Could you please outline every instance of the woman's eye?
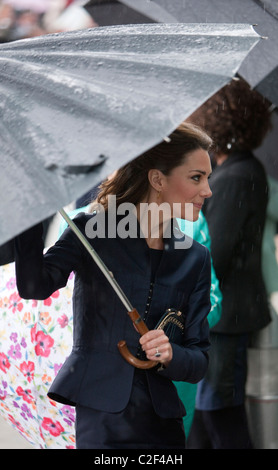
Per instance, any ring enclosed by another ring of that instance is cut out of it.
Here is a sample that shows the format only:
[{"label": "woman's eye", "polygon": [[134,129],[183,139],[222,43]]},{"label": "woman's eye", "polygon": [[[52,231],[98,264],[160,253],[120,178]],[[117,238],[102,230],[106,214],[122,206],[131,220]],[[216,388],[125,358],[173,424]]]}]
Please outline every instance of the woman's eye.
[{"label": "woman's eye", "polygon": [[195,181],[199,181],[201,176],[202,175],[195,175],[191,177],[193,178],[192,179]]}]

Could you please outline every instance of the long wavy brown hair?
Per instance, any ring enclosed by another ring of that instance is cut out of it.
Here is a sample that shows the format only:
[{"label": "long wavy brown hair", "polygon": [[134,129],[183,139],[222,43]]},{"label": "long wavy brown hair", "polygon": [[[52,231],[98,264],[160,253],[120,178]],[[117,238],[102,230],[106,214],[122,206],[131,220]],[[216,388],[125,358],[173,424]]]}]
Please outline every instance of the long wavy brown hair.
[{"label": "long wavy brown hair", "polygon": [[148,193],[149,187],[148,173],[150,169],[159,169],[163,174],[168,175],[176,167],[181,165],[185,161],[187,154],[199,149],[209,150],[212,144],[212,140],[209,135],[196,125],[184,121],[168,138],[120,168],[115,174],[100,185],[100,190],[96,201],[102,205],[106,211],[108,207],[108,195],[116,195],[116,205],[117,207],[122,203],[128,202],[136,205],[141,202]]}]

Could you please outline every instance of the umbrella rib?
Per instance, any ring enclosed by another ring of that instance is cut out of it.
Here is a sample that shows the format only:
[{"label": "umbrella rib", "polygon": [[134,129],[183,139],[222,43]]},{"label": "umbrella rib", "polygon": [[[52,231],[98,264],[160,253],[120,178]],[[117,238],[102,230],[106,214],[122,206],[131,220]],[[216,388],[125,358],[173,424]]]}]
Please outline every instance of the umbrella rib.
[{"label": "umbrella rib", "polygon": [[[36,82],[31,85],[32,89],[42,89],[41,80],[45,78],[46,80],[56,84],[57,86],[68,87],[77,91],[84,88],[91,92],[104,96],[106,101],[110,100],[113,95],[108,93],[112,88],[116,90],[122,89],[126,90],[127,89],[125,81],[119,82],[107,82],[108,91],[104,88],[103,81],[95,79],[94,82],[87,82],[77,74],[71,72],[67,72],[67,75],[61,73],[57,67],[57,73],[52,71],[50,75],[47,71],[38,69],[34,71],[35,66],[27,64],[23,65],[27,75],[28,73],[28,67],[33,76],[37,75],[38,78]],[[22,63],[16,59],[12,59],[13,62],[17,63],[20,73],[16,74],[10,74],[2,70],[1,73],[2,77],[6,76],[10,86],[10,81],[27,86],[29,85],[28,80],[24,80],[23,76]],[[166,70],[178,67],[176,59],[174,65],[172,60],[170,64],[160,63],[157,65],[152,63],[154,70],[156,67],[160,69],[160,73],[166,76]],[[188,67],[180,67],[180,73],[194,72],[202,75],[208,73],[193,67],[192,68]],[[134,86],[132,90],[133,94],[140,93],[140,88]],[[78,97],[77,100],[73,94],[70,98],[73,101],[77,101],[80,105],[80,100]],[[148,62],[139,61],[141,66],[149,66]],[[138,67],[138,61],[128,61],[128,64],[134,64]],[[218,76],[222,74],[210,71],[210,75]],[[47,92],[51,92],[56,98],[58,95],[53,89]],[[119,65],[118,72],[123,73]],[[144,94],[148,93],[149,90],[144,89]],[[154,71],[154,77],[157,77],[157,73]],[[222,76],[227,76],[227,73],[223,73]],[[63,99],[63,94],[59,97]],[[0,62],[4,59],[0,58]]]},{"label": "umbrella rib", "polygon": [[[195,65],[198,65],[199,70],[203,72],[203,66],[200,70],[202,63],[202,56],[207,59],[207,50],[201,51],[199,46],[198,51],[198,61],[196,61],[195,54],[185,56],[185,52],[180,52],[176,49],[167,51],[162,59],[160,49],[151,53],[133,50],[131,52],[125,51],[106,51],[105,49],[98,51],[82,51],[83,62],[80,64],[78,70],[82,64],[92,72],[92,63],[88,60],[100,60],[94,64],[97,70],[107,65],[115,63],[119,63],[119,71],[121,68],[121,63],[128,63],[129,67],[133,65],[144,64],[162,68],[180,68],[180,70],[198,70]],[[11,53],[8,57],[0,57],[0,62],[17,62],[21,67],[28,68],[33,74],[35,67],[41,75],[50,76],[47,72],[47,59],[52,59],[58,57],[56,70],[60,73],[59,62],[63,63],[63,61],[73,59],[80,58],[80,52],[70,51],[71,52],[62,51],[64,52],[46,51],[44,55],[44,69],[41,71],[41,56],[36,57],[31,51],[21,51],[22,59],[13,58]],[[29,56],[33,60],[28,63],[24,62]],[[227,55],[225,50],[222,54],[227,61]],[[67,75],[76,76],[74,73],[67,71]],[[219,62],[221,62],[220,52],[218,50]],[[252,41],[252,38],[247,37],[246,39]],[[219,46],[219,41],[214,44]],[[53,62],[50,67],[53,68]],[[189,47],[192,51],[192,46]],[[235,54],[235,49],[232,54]],[[213,73],[213,68],[210,72]],[[36,63],[38,60],[38,66]]]},{"label": "umbrella rib", "polygon": [[100,269],[124,305],[128,312],[130,312],[134,309],[124,293],[114,277],[113,278],[113,273],[110,272],[105,264],[83,234],[76,225],[70,218],[67,214],[64,209],[60,209],[59,211],[61,215],[68,224],[88,252]]}]

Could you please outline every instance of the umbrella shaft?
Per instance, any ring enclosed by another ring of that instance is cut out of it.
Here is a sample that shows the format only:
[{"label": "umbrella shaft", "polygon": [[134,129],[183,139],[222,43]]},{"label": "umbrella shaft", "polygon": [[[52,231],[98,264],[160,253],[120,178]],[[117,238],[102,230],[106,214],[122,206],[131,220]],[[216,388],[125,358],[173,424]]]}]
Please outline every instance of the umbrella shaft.
[{"label": "umbrella shaft", "polygon": [[107,279],[127,310],[129,312],[133,310],[133,306],[132,306],[119,285],[113,276],[113,274],[109,271],[107,267],[97,253],[93,248],[86,238],[76,225],[70,218],[64,210],[65,209],[60,209],[60,214],[65,220],[84,246],[91,256],[100,269]]}]

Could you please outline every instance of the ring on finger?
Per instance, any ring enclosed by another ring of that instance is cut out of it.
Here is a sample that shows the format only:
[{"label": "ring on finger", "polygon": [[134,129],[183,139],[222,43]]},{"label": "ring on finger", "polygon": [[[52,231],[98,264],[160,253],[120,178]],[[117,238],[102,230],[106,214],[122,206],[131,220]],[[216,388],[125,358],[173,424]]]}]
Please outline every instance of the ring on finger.
[{"label": "ring on finger", "polygon": [[161,354],[158,349],[157,347],[156,350],[155,357],[160,357],[161,355]]}]

